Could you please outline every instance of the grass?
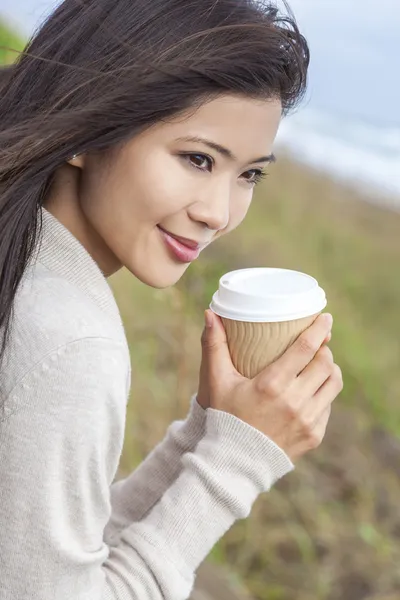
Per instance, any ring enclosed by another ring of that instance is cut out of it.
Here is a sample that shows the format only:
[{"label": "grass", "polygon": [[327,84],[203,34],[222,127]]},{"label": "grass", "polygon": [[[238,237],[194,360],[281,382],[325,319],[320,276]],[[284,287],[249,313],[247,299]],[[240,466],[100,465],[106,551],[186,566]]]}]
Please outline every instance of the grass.
[{"label": "grass", "polygon": [[10,28],[5,22],[0,19],[0,64],[9,64],[15,61],[17,53],[12,50],[16,50],[20,51],[24,48],[24,43],[23,39]]},{"label": "grass", "polygon": [[400,494],[400,414],[398,403],[400,388],[400,312],[400,279],[397,274],[400,257],[400,215],[365,203],[357,193],[285,158],[276,165],[266,184],[259,189],[246,222],[235,232],[211,246],[188,271],[177,287],[162,291],[147,288],[123,270],[112,280],[132,348],[133,380],[121,474],[133,468],[163,436],[169,421],[185,415],[190,397],[197,385],[203,312],[217,286],[219,277],[228,270],[250,266],[278,266],[302,270],[316,276],[326,291],[334,321],[332,350],[344,373],[345,389],[335,404],[327,436],[322,446],[299,463],[295,473],[280,482],[271,493],[259,497],[248,520],[237,523],[214,549],[209,559],[229,566],[242,578],[256,600],[394,600],[400,593],[400,514],[397,507]]}]

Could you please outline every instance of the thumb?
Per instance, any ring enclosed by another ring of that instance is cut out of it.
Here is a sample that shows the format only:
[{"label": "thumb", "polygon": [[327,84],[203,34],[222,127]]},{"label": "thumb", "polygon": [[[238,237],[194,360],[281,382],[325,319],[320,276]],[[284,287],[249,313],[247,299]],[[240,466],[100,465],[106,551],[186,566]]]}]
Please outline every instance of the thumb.
[{"label": "thumb", "polygon": [[202,351],[203,361],[207,363],[210,376],[214,376],[219,377],[228,370],[231,372],[234,367],[230,355],[225,330],[221,319],[209,309],[205,311],[205,328],[202,337]]}]

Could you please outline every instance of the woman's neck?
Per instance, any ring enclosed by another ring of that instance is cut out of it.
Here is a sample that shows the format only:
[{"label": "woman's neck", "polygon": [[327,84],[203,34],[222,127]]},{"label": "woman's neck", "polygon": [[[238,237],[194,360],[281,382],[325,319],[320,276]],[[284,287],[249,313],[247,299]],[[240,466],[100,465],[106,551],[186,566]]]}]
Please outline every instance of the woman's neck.
[{"label": "woman's neck", "polygon": [[110,276],[120,269],[122,265],[106,245],[101,237],[88,220],[86,216],[79,200],[79,187],[81,170],[66,164],[57,171],[49,193],[43,205],[58,221],[64,225],[84,247],[90,254],[106,277]]}]

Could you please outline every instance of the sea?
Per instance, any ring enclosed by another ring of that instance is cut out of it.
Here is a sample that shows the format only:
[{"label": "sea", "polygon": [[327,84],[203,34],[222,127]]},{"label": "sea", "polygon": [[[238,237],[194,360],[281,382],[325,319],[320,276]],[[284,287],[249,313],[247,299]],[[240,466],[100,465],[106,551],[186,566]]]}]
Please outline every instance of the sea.
[{"label": "sea", "polygon": [[282,122],[275,146],[283,149],[296,160],[328,173],[337,179],[360,189],[366,197],[373,201],[387,205],[400,211],[400,126],[378,123],[352,115],[306,107],[298,109],[296,113],[285,118]]},{"label": "sea", "polygon": [[398,75],[398,52],[400,24],[400,0],[394,0],[313,0],[289,0],[300,27],[309,44],[311,57],[307,98],[294,114],[283,121],[278,137],[278,144],[284,145],[296,159],[329,173],[333,176],[361,189],[366,198],[378,203],[386,203],[400,210],[400,79]]}]

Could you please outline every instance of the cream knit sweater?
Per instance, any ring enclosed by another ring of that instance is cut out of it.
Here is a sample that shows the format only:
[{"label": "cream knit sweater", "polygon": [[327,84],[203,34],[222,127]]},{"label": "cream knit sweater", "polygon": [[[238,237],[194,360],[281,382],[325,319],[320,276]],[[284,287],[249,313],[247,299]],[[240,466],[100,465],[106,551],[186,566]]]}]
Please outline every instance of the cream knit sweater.
[{"label": "cream knit sweater", "polygon": [[50,213],[43,209],[44,230],[38,252],[28,269],[16,300],[12,333],[0,376],[0,404],[5,407],[0,416],[0,600],[184,600],[190,596],[197,568],[217,542],[236,520],[247,517],[256,498],[294,467],[286,455],[262,433],[229,414],[212,409],[203,410],[193,396],[186,420],[171,423],[165,438],[128,478],[114,482],[123,445],[130,376],[129,352],[120,315],[108,283],[85,249]]}]

